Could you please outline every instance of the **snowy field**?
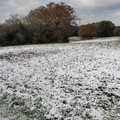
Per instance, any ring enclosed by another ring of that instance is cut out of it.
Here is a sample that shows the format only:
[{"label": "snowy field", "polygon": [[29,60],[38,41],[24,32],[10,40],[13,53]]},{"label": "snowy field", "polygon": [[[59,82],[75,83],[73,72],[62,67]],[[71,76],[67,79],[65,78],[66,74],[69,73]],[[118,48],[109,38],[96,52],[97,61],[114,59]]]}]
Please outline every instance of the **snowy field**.
[{"label": "snowy field", "polygon": [[10,47],[0,48],[0,120],[120,120],[120,41],[114,41],[119,38],[113,38],[113,41],[101,42],[90,42],[66,44],[42,45],[35,45],[14,47]]}]

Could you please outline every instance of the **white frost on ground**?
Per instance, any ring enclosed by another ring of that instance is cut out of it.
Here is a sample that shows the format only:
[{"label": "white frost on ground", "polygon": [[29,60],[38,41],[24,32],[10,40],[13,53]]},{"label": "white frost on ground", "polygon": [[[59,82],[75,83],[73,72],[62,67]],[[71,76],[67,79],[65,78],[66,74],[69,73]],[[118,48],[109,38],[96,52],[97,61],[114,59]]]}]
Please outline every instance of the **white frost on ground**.
[{"label": "white frost on ground", "polygon": [[[99,43],[90,43],[70,44],[48,45],[40,45],[26,46],[2,48],[0,50],[0,110],[0,116],[7,118],[9,120],[13,119],[20,120],[24,119],[25,120],[40,120],[44,119],[59,120],[119,120],[120,118],[120,42],[116,41],[111,42]],[[114,38],[115,41],[118,38]]]},{"label": "white frost on ground", "polygon": [[9,120],[3,117],[0,117],[0,120]]},{"label": "white frost on ground", "polygon": [[95,42],[93,43],[98,42],[105,42],[116,41],[120,41],[120,37],[107,37],[105,38],[100,38],[87,40],[82,40],[76,41],[78,40],[74,41],[69,42],[71,43],[91,43]]}]

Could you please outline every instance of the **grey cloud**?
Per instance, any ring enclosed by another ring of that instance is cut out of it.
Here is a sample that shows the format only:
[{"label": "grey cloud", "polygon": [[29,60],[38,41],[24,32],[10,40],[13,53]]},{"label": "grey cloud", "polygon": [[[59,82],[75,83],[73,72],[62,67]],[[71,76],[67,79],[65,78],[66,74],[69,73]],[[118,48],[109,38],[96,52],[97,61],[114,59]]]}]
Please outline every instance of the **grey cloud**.
[{"label": "grey cloud", "polygon": [[88,9],[103,9],[101,8],[105,9],[109,9],[111,7],[115,7],[119,5],[120,4],[120,0],[66,0],[67,3],[71,3],[73,5],[78,8],[79,8],[83,9],[81,8]]},{"label": "grey cloud", "polygon": [[[120,6],[120,0],[52,0],[52,1],[56,3],[59,2],[63,1],[64,2],[67,4],[69,4],[73,7],[74,7],[78,17],[82,18],[82,24],[89,23],[87,22],[92,22],[104,20],[109,20],[113,21],[116,25],[120,25],[120,9],[119,4]],[[9,15],[19,13],[17,14],[23,15],[27,15],[31,9],[33,9],[39,7],[39,6],[48,4],[51,0],[5,0],[0,0],[0,22],[4,22],[4,20],[9,18]]]}]

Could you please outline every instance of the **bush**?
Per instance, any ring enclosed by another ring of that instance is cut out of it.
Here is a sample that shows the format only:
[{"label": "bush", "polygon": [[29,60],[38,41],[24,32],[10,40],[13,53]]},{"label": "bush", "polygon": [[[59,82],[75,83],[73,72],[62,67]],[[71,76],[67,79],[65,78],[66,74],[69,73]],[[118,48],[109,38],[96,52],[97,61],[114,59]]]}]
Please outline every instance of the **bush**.
[{"label": "bush", "polygon": [[80,26],[79,35],[81,37],[85,39],[88,38],[92,38],[96,36],[96,28],[94,24],[86,24],[88,25],[84,25]]},{"label": "bush", "polygon": [[114,36],[120,36],[120,26],[116,26],[118,27],[115,27],[114,32]]},{"label": "bush", "polygon": [[102,21],[98,24],[97,29],[97,37],[109,37],[113,36],[114,28],[115,28],[114,24],[110,21]]},{"label": "bush", "polygon": [[0,34],[0,46],[5,46],[9,44],[7,40],[6,42],[6,34],[4,33],[2,34]]}]

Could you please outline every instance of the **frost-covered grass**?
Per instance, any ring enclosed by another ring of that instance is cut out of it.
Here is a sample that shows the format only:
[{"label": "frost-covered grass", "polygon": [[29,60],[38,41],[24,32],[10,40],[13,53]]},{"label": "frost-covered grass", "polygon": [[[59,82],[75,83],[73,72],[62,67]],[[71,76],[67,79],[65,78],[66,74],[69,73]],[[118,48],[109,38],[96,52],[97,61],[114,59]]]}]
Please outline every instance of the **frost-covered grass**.
[{"label": "frost-covered grass", "polygon": [[64,120],[120,120],[120,41],[110,41],[112,42],[85,43],[71,44],[37,45],[15,47],[1,48],[0,51],[0,120]]}]

